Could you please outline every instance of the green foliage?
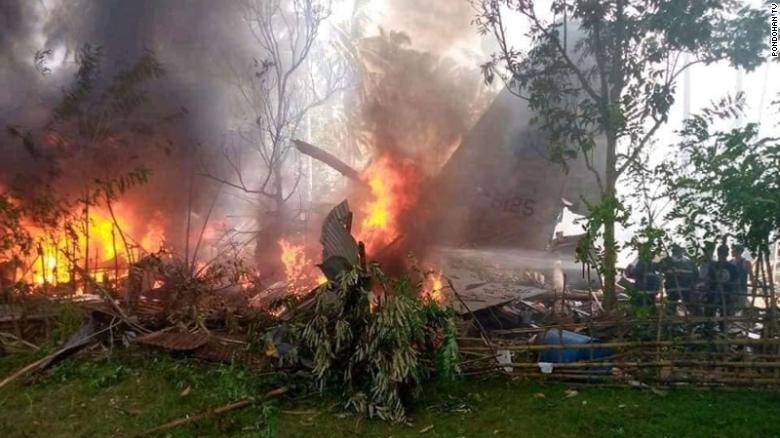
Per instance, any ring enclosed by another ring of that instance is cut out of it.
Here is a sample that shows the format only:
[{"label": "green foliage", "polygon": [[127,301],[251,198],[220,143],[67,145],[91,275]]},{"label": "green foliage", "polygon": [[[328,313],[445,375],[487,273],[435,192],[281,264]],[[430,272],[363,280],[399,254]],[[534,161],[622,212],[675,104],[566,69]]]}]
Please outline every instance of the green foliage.
[{"label": "green foliage", "polygon": [[647,262],[651,262],[658,256],[664,253],[664,241],[667,237],[666,232],[662,229],[647,225],[636,232],[627,245],[636,251],[640,260]]},{"label": "green foliage", "polygon": [[[726,0],[695,0],[682,2],[626,0],[611,2],[597,2],[586,0],[553,0],[549,7],[555,19],[547,22],[545,14],[537,10],[534,3],[520,0],[472,0],[477,10],[476,24],[481,33],[496,35],[500,49],[483,68],[487,81],[500,77],[512,92],[526,99],[536,114],[535,121],[549,136],[552,157],[562,163],[582,156],[592,160],[592,151],[604,135],[608,142],[623,140],[630,145],[629,152],[616,157],[615,176],[623,172],[666,120],[674,98],[676,81],[680,73],[692,65],[725,61],[749,71],[763,63],[764,33],[760,30],[764,12]],[[532,47],[527,52],[506,38],[506,14],[517,13],[528,21]],[[690,62],[681,62],[682,53],[691,56]]]},{"label": "green foliage", "polygon": [[94,389],[104,389],[115,385],[124,380],[129,374],[128,368],[120,364],[115,366],[107,368],[95,368],[100,371],[91,375],[91,381],[89,382],[89,386]]},{"label": "green foliage", "polygon": [[[568,168],[570,161],[579,160],[592,172],[601,192],[602,205],[614,204],[617,182],[627,172],[635,171],[643,153],[652,146],[656,133],[666,121],[675,97],[677,78],[693,65],[726,61],[749,72],[765,61],[763,56],[765,35],[760,26],[765,13],[730,0],[693,0],[689,1],[641,0],[594,1],[590,0],[552,0],[548,12],[537,10],[535,2],[523,0],[471,0],[477,12],[475,23],[481,33],[495,35],[499,49],[483,67],[485,81],[503,80],[509,91],[526,100],[535,115],[532,121],[545,132],[550,150],[550,158]],[[614,302],[616,248],[613,215],[588,215],[603,224],[604,249],[600,269],[603,275],[606,304]],[[516,14],[526,21],[532,46],[528,51],[508,39],[508,14]],[[592,236],[597,228],[594,222],[586,231]]]},{"label": "green foliage", "polygon": [[428,336],[432,343],[431,347],[435,349],[436,370],[436,374],[439,379],[443,381],[450,381],[457,377],[460,373],[460,358],[457,339],[456,313],[450,308],[444,308],[431,299],[424,302],[422,310],[424,314],[424,320],[430,322],[429,332]]},{"label": "green foliage", "polygon": [[601,272],[605,267],[604,259],[606,253],[605,248],[601,246],[603,234],[604,224],[609,221],[613,223],[626,224],[629,218],[629,212],[618,198],[614,194],[604,196],[597,204],[591,204],[585,201],[588,208],[588,213],[586,217],[585,233],[578,243],[576,250],[576,261],[585,264],[595,266]]},{"label": "green foliage", "polygon": [[56,343],[62,343],[79,330],[84,320],[85,314],[82,308],[76,303],[66,300],[58,304],[57,311],[56,326],[53,332],[53,341]]},{"label": "green foliage", "polygon": [[[172,358],[169,354],[131,348],[114,350],[110,355],[82,353],[59,363],[30,381],[19,380],[3,388],[0,398],[3,407],[0,424],[4,437],[31,436],[134,436],[174,419],[206,411],[210,408],[253,397],[284,385],[293,386],[287,381],[280,381],[276,376],[260,375],[252,370],[237,366],[204,362],[186,358]],[[237,436],[278,437],[279,421],[278,400],[258,401],[253,406],[171,431],[170,436]],[[42,357],[45,351],[0,357],[0,370],[5,376]],[[58,417],[56,422],[46,420]],[[62,421],[71,423],[64,427]]]},{"label": "green foliage", "polygon": [[[370,276],[356,268],[342,274],[336,282],[320,289],[316,297],[315,314],[301,330],[302,343],[313,357],[315,375],[322,389],[330,383],[343,387],[348,407],[366,415],[392,421],[403,421],[406,417],[406,405],[419,395],[422,383],[438,368],[440,376],[450,378],[457,372],[457,348],[453,315],[432,302],[423,302],[415,295],[408,295],[410,282],[401,280],[393,283],[400,288],[397,293],[378,268],[372,267]],[[371,292],[372,281],[385,292],[377,296]]]},{"label": "green foliage", "polygon": [[[626,293],[629,298],[626,310],[630,317],[638,319],[645,319],[651,316],[655,310],[655,304],[649,301],[645,292],[639,290],[632,286],[626,287]],[[631,339],[638,339],[635,332],[637,328],[644,329],[643,325],[642,326],[633,327]]]},{"label": "green foliage", "polygon": [[690,242],[692,247],[700,249],[703,241],[713,242],[726,235],[734,236],[753,252],[766,251],[771,243],[779,238],[780,222],[780,139],[759,137],[757,125],[751,124],[728,130],[715,129],[713,124],[735,117],[741,108],[741,100],[723,99],[710,108],[686,121],[675,154],[667,160],[658,172],[675,204],[667,217],[677,224],[676,233]]}]

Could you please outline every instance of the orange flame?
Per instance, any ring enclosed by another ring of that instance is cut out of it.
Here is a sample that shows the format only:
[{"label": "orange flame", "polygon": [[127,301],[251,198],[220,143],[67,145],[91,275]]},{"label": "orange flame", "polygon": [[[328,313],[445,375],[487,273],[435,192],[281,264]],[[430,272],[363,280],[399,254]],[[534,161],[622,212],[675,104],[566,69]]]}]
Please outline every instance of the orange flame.
[{"label": "orange flame", "polygon": [[284,239],[280,239],[278,243],[281,249],[281,260],[284,265],[287,281],[289,283],[296,283],[303,275],[304,267],[309,264],[309,262],[305,255],[303,245],[296,245]]},{"label": "orange flame", "polygon": [[401,234],[400,219],[403,213],[407,211],[414,205],[418,198],[418,189],[420,178],[417,169],[412,161],[407,159],[396,159],[389,154],[385,154],[373,163],[366,171],[363,177],[370,187],[372,198],[362,209],[365,216],[362,222],[359,234],[365,243],[368,250],[378,250],[388,245]]},{"label": "orange flame", "polygon": [[[156,251],[160,246],[164,238],[163,226],[159,220],[150,220],[142,225],[133,223],[118,203],[115,207],[115,222],[108,213],[99,208],[91,208],[88,216],[86,233],[82,223],[77,223],[72,227],[74,235],[62,230],[45,230],[25,224],[37,246],[37,259],[31,260],[30,280],[37,284],[57,284],[71,282],[76,263],[79,270],[85,268],[84,260],[88,259],[89,269],[100,283],[116,276],[114,259],[121,268],[120,276],[124,274],[129,257],[119,230],[121,229],[128,241],[129,251]],[[135,231],[141,231],[139,244],[135,244],[133,238]],[[72,215],[79,218],[79,212]],[[88,247],[89,255],[85,254]]]},{"label": "orange flame", "polygon": [[281,249],[281,254],[280,258],[285,268],[286,281],[293,292],[294,293],[302,293],[308,291],[313,287],[327,282],[327,279],[322,275],[317,273],[317,269],[313,263],[306,255],[304,245],[300,244],[295,244],[283,238],[277,242]]},{"label": "orange flame", "polygon": [[443,288],[442,275],[441,273],[431,273],[427,278],[425,284],[423,288],[423,295],[424,297],[439,303],[443,303],[445,298],[442,292]]}]

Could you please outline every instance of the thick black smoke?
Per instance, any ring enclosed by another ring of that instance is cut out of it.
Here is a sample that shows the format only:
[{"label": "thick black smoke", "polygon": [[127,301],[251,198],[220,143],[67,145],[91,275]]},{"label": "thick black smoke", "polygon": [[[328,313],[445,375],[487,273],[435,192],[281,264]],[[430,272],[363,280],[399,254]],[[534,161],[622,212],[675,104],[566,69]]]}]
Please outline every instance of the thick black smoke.
[{"label": "thick black smoke", "polygon": [[[20,185],[30,187],[47,183],[56,188],[60,197],[73,200],[82,188],[96,178],[108,179],[139,166],[151,168],[152,174],[147,186],[129,192],[122,198],[134,208],[133,215],[164,222],[169,243],[181,247],[187,211],[192,207],[196,214],[206,209],[214,195],[215,184],[198,176],[200,164],[214,158],[232,116],[225,98],[224,58],[239,45],[236,29],[246,27],[235,8],[205,0],[173,0],[169,1],[139,0],[51,0],[47,1],[5,0],[0,3],[0,79],[4,85],[4,92],[0,94],[0,186]],[[156,140],[150,141],[149,131],[118,144],[100,144],[101,151],[116,158],[110,164],[99,160],[100,153],[83,154],[63,162],[53,171],[50,158],[57,146],[47,140],[45,126],[52,116],[52,110],[62,99],[64,91],[72,86],[77,68],[75,57],[84,44],[101,48],[100,81],[96,86],[105,88],[116,74],[130,67],[148,52],[152,52],[167,73],[142,85],[147,100],[142,107]],[[30,131],[32,147],[26,147],[18,136]]]}]

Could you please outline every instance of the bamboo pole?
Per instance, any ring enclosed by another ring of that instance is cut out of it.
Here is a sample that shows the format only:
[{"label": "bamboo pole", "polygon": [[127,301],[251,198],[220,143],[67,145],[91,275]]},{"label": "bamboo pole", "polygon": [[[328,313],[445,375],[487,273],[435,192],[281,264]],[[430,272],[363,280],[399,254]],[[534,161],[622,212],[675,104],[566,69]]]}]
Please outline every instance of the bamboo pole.
[{"label": "bamboo pole", "polygon": [[[497,335],[524,334],[536,333],[552,329],[583,329],[589,326],[596,328],[609,328],[619,326],[624,326],[647,325],[657,324],[657,318],[649,318],[645,319],[635,319],[600,321],[595,321],[589,324],[588,322],[560,324],[531,328],[507,329],[491,330],[490,334]],[[755,321],[756,317],[744,316],[715,316],[711,317],[670,318],[664,318],[667,324],[678,324],[727,321],[734,322]]]},{"label": "bamboo pole", "polygon": [[112,240],[112,247],[114,255],[114,266],[115,276],[114,281],[115,287],[117,294],[119,291],[119,268],[118,255],[116,246],[115,231],[115,227],[112,223],[112,234],[111,232]]},{"label": "bamboo pole", "polygon": [[88,293],[90,283],[88,278],[89,276],[89,239],[90,235],[89,218],[89,192],[87,187],[85,187],[84,206],[84,228],[85,246],[84,251],[85,257],[83,275],[87,275],[84,279],[84,293]]},{"label": "bamboo pole", "polygon": [[77,253],[78,245],[77,238],[74,236],[71,243],[71,250],[66,254],[66,258],[69,260],[70,280],[72,287],[71,295],[75,295],[78,287],[77,285],[76,274]]},{"label": "bamboo pole", "polygon": [[[512,351],[537,351],[551,349],[568,349],[573,350],[582,349],[605,348],[648,347],[666,346],[669,347],[676,346],[699,345],[780,345],[780,339],[775,338],[771,339],[720,339],[706,340],[702,339],[696,340],[664,341],[631,341],[599,343],[571,344],[530,344],[501,346],[501,349]],[[489,351],[492,349],[485,347],[469,347],[462,350],[479,351]]]},{"label": "bamboo pole", "polygon": [[773,331],[777,329],[776,313],[777,309],[776,297],[774,287],[773,271],[770,260],[768,247],[763,251],[764,259],[764,274],[768,281],[765,280],[765,284],[770,297],[769,306],[769,315],[773,323]]},{"label": "bamboo pole", "polygon": [[209,417],[219,415],[247,407],[252,405],[259,401],[265,400],[274,397],[278,397],[289,391],[289,387],[282,387],[268,392],[259,400],[252,398],[241,400],[217,407],[213,407],[204,412],[192,416],[188,415],[171,421],[144,432],[138,436],[156,435],[179,427],[197,422]]},{"label": "bamboo pole", "polygon": [[192,174],[190,174],[189,183],[187,210],[186,226],[185,233],[185,253],[184,266],[189,267],[190,259],[189,261],[190,251],[190,240],[192,209],[193,187]]},{"label": "bamboo pole", "polygon": [[[680,367],[702,367],[751,368],[761,369],[765,368],[769,368],[773,369],[780,368],[780,361],[774,362],[756,362],[722,361],[684,360],[661,360],[659,361],[648,361],[644,362],[640,361],[622,362],[585,362],[555,363],[552,369],[577,369],[600,368],[654,368],[671,366]],[[513,363],[494,365],[499,368],[504,366],[521,369],[539,369],[539,363]]]},{"label": "bamboo pole", "polygon": [[48,282],[47,278],[45,258],[46,258],[44,253],[43,246],[39,240],[38,245],[38,251],[41,264],[41,275],[42,275],[44,291],[48,293]]},{"label": "bamboo pole", "polygon": [[190,276],[194,275],[198,253],[208,224],[217,200],[219,197],[223,186],[221,184],[217,192],[213,198],[203,222],[192,256],[190,263],[188,267],[188,272]]},{"label": "bamboo pole", "polygon": [[[656,342],[660,342],[661,340],[663,323],[663,319],[666,312],[664,296],[666,294],[662,293],[661,296],[661,306],[659,314],[657,319],[656,338]],[[661,355],[661,347],[657,345],[656,350],[656,359],[660,361]]]},{"label": "bamboo pole", "polygon": [[113,225],[115,226],[118,233],[123,243],[127,257],[128,264],[132,264],[133,262],[132,254],[128,242],[127,238],[120,225],[118,221],[114,212],[111,200],[107,192],[105,198],[108,210],[111,217]]},{"label": "bamboo pole", "polygon": [[[699,385],[706,383],[721,385],[780,385],[780,378],[743,378],[708,376],[706,377],[682,377],[676,378],[672,381],[662,380],[650,377],[644,377],[640,380],[632,377],[628,378],[621,376],[565,373],[567,374],[517,373],[513,373],[512,377],[524,377],[537,379],[541,378],[545,380],[578,380],[588,382],[602,382],[609,381],[629,383],[636,382],[641,385],[647,382],[657,382],[665,385],[689,383]],[[467,375],[485,375],[493,370],[482,370],[480,371],[472,371]]]},{"label": "bamboo pole", "polygon": [[477,326],[483,338],[483,342],[487,345],[487,349],[494,355],[496,362],[498,361],[497,352],[492,343],[489,335],[478,319],[473,313],[465,302],[460,295],[449,277],[443,276],[446,280],[453,294],[459,301],[464,308],[468,311],[472,318],[474,322]]}]

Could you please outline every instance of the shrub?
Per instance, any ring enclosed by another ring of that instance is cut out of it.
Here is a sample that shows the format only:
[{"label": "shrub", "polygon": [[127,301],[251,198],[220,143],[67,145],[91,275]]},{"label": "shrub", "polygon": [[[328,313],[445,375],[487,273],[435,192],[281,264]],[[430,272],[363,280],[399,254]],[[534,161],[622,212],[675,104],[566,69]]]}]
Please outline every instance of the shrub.
[{"label": "shrub", "polygon": [[[423,382],[434,375],[450,378],[457,373],[458,356],[453,313],[440,307],[437,303],[419,298],[419,294],[402,293],[407,281],[390,282],[374,265],[367,274],[358,268],[343,272],[338,280],[320,288],[317,293],[313,318],[303,325],[300,333],[302,348],[313,357],[313,372],[321,389],[330,384],[343,386],[347,407],[369,416],[399,422],[406,420],[406,408],[419,394]],[[382,293],[374,293],[374,288]]]}]

